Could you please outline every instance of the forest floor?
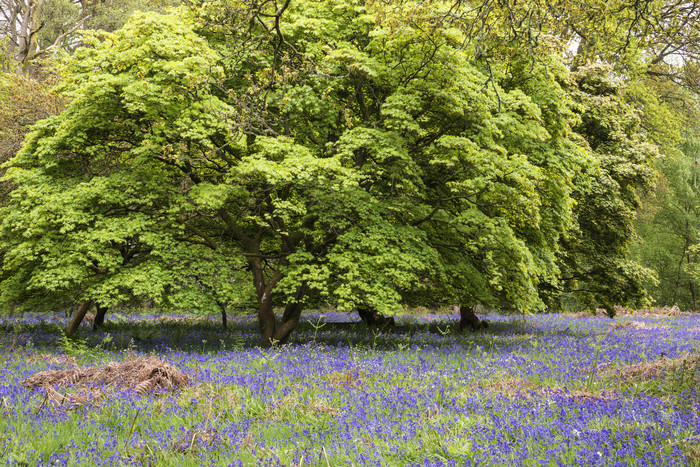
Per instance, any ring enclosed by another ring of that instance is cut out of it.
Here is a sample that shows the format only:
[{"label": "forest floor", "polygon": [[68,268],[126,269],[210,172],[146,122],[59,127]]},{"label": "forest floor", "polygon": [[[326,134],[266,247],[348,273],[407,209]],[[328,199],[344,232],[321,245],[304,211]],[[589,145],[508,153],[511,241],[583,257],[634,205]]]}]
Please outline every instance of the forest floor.
[{"label": "forest floor", "polygon": [[489,329],[475,333],[455,333],[457,315],[401,316],[393,332],[384,334],[368,329],[349,314],[330,312],[306,314],[290,344],[264,349],[256,347],[256,325],[250,318],[231,318],[225,331],[214,318],[177,315],[108,315],[106,327],[93,333],[85,322],[74,339],[63,338],[64,317],[38,314],[0,319],[0,462],[13,465],[135,465],[428,466],[456,465],[579,466],[700,465],[700,316],[680,313],[625,314],[614,319],[588,315],[487,316]]}]

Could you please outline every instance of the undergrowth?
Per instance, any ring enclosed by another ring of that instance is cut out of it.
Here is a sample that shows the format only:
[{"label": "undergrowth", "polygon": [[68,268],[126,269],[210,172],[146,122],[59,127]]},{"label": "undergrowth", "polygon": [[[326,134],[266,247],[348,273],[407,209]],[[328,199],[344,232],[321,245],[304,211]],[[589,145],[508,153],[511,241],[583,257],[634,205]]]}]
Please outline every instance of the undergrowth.
[{"label": "undergrowth", "polygon": [[[660,340],[656,328],[612,327],[606,318],[492,318],[488,332],[458,334],[449,321],[436,326],[415,322],[384,335],[354,323],[334,323],[315,316],[302,323],[292,344],[262,350],[254,346],[256,330],[253,322],[232,322],[225,331],[215,323],[198,320],[147,322],[129,320],[110,323],[96,334],[83,328],[73,340],[63,337],[58,326],[47,323],[25,323],[0,336],[13,347],[5,347],[0,404],[0,459],[14,465],[93,465],[98,462],[119,465],[419,465],[699,465],[698,354],[686,324],[673,322]],[[40,390],[24,390],[20,380],[44,370],[94,366],[156,354],[192,378],[192,384],[174,392],[155,391],[146,395],[106,387],[100,398],[76,398],[69,404]]]}]

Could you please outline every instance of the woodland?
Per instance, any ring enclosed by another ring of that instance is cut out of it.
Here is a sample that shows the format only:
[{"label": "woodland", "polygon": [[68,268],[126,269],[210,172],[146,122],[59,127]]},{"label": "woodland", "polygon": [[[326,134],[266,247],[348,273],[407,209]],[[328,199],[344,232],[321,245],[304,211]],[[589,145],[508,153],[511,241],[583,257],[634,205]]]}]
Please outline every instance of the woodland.
[{"label": "woodland", "polygon": [[108,309],[147,304],[166,310],[255,310],[261,345],[286,341],[299,323],[302,310],[328,304],[340,310],[357,310],[364,320],[380,322],[404,307],[475,306],[524,313],[590,310],[674,305],[696,312],[700,218],[698,97],[700,93],[700,4],[694,1],[608,0],[524,0],[428,1],[406,0],[162,0],[0,0],[0,162],[0,309],[5,313],[72,308],[71,334],[93,306],[98,327]]}]

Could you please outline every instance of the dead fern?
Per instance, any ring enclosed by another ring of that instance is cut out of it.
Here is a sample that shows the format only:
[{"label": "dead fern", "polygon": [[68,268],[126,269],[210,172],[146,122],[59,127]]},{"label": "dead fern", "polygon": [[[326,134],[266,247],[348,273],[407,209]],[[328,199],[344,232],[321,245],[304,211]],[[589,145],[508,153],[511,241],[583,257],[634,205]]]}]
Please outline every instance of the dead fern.
[{"label": "dead fern", "polygon": [[[45,401],[54,405],[81,405],[88,401],[93,401],[102,398],[105,389],[132,390],[140,395],[144,395],[155,390],[173,390],[190,384],[190,377],[182,373],[169,364],[155,357],[128,360],[122,363],[112,361],[103,367],[76,368],[65,370],[57,370],[40,372],[23,381],[22,385],[29,389],[42,388],[46,394]],[[72,394],[62,394],[56,389],[69,387],[74,390]]]}]

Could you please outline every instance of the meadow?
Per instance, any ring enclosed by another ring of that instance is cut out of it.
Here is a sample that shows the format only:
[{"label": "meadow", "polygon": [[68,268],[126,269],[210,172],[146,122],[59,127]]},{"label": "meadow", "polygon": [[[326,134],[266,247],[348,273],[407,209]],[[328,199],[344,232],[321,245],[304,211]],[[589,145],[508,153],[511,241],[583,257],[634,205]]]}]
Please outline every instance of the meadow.
[{"label": "meadow", "polygon": [[[11,465],[120,465],[409,466],[643,466],[700,465],[700,363],[698,347],[700,315],[637,315],[616,317],[555,315],[517,316],[488,315],[490,327],[482,332],[457,334],[452,315],[403,316],[389,335],[369,330],[352,315],[307,313],[289,344],[265,349],[256,347],[256,323],[243,317],[232,320],[224,331],[214,317],[126,314],[109,316],[107,327],[94,333],[84,324],[73,341],[62,336],[66,318],[41,314],[0,318],[0,463]],[[52,388],[26,388],[22,382],[41,371],[104,366],[110,361],[122,362],[150,356],[160,358],[189,377],[189,384],[176,390],[143,392],[112,387],[63,386]]]}]

